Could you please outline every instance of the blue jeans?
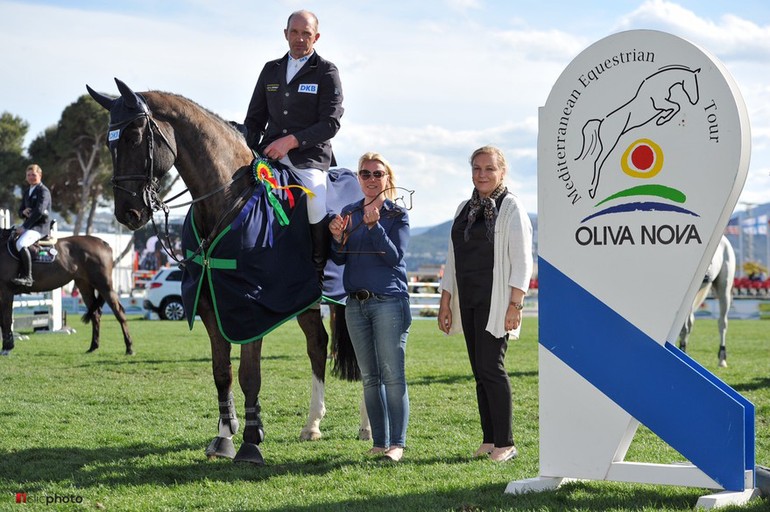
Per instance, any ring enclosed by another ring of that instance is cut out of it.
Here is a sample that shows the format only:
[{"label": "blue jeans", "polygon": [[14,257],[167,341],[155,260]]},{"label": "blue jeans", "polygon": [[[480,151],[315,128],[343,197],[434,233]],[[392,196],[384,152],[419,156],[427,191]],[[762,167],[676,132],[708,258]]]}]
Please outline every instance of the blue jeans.
[{"label": "blue jeans", "polygon": [[353,297],[348,299],[345,314],[348,329],[362,376],[364,399],[372,429],[373,445],[377,447],[405,446],[407,425],[409,416],[409,402],[405,374],[405,351],[409,328],[411,324],[411,315],[408,298],[378,295],[361,302]]}]

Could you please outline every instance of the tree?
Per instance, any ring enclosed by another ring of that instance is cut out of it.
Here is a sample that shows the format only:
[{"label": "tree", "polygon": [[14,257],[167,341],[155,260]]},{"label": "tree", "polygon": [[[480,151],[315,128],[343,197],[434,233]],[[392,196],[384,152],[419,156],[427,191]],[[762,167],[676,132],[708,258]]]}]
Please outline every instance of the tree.
[{"label": "tree", "polygon": [[17,199],[14,194],[14,187],[7,184],[17,184],[22,185],[24,181],[24,171],[28,163],[23,153],[23,142],[30,125],[22,119],[7,112],[3,112],[0,116],[0,182],[5,183],[5,187],[0,187],[0,206],[14,210],[17,203]]},{"label": "tree", "polygon": [[88,95],[84,94],[75,102],[65,108],[58,124],[33,141],[30,147],[30,154],[40,161],[47,161],[50,168],[46,175],[46,183],[51,190],[53,204],[55,209],[68,219],[70,215],[74,215],[73,232],[79,235],[85,224],[85,232],[90,233],[92,214],[107,190],[111,192],[111,188],[103,186],[110,180],[111,161],[106,142],[109,114]]},{"label": "tree", "polygon": [[[79,197],[77,201],[73,232],[78,235],[85,221],[93,218],[92,213],[96,208],[104,190],[104,183],[109,181],[111,161],[107,145],[107,128],[110,114],[86,93],[74,103],[65,108],[58,126],[57,140],[59,153],[63,158],[63,162],[68,168],[67,174],[78,178]],[[86,234],[91,231],[91,223],[86,221]]]}]

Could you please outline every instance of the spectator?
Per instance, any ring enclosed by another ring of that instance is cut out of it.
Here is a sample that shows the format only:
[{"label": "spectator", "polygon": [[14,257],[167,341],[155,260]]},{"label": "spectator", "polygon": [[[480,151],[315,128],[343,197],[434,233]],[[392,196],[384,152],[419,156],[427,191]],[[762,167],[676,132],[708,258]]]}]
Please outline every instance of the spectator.
[{"label": "spectator", "polygon": [[373,444],[370,454],[379,454],[391,461],[401,460],[406,442],[406,434],[409,416],[409,402],[405,371],[405,351],[411,317],[404,256],[409,239],[409,223],[407,211],[393,203],[395,178],[392,168],[382,156],[376,153],[366,153],[359,160],[359,182],[365,198],[347,206],[331,220],[329,227],[332,237],[332,260],[338,264],[345,264],[343,279],[344,287],[349,296],[345,310],[345,318],[362,377],[365,403],[371,424]]},{"label": "spectator", "polygon": [[447,334],[463,332],[475,382],[478,407],[483,438],[474,456],[489,456],[493,461],[505,461],[515,458],[518,454],[512,434],[512,393],[509,379],[504,363],[509,338],[518,339],[521,327],[523,303],[533,269],[531,222],[518,198],[507,190],[504,181],[508,168],[502,151],[492,146],[485,146],[474,151],[470,159],[474,189],[470,200],[464,201],[459,205],[452,225],[446,264],[442,280],[438,324],[440,330]]}]

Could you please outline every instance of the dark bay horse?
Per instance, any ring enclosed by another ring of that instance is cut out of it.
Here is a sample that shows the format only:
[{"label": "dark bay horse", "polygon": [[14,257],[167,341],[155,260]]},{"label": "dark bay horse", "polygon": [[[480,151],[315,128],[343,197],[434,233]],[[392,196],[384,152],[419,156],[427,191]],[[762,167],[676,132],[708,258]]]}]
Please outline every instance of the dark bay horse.
[{"label": "dark bay horse", "polygon": [[125,312],[113,287],[112,281],[113,263],[113,253],[109,245],[101,239],[93,236],[72,236],[58,239],[54,246],[56,253],[55,258],[50,263],[34,262],[32,268],[34,283],[32,287],[18,287],[9,281],[17,275],[19,263],[11,250],[14,229],[0,230],[0,326],[2,330],[3,350],[11,351],[14,347],[12,330],[13,298],[15,294],[55,290],[74,280],[88,311],[83,316],[83,321],[92,325],[92,337],[89,352],[97,350],[100,344],[100,331],[101,309],[105,302],[110,306],[122,329],[127,355],[133,355],[133,343],[129,333]]},{"label": "dark bay horse", "polygon": [[[182,96],[156,91],[136,93],[116,78],[120,97],[112,98],[87,88],[92,97],[111,113],[109,140],[113,161],[116,219],[133,231],[151,220],[154,211],[167,208],[157,195],[157,181],[174,165],[193,198],[187,220],[195,225],[186,232],[194,232],[197,247],[183,244],[186,253],[184,290],[188,272],[202,275],[194,289],[195,309],[210,336],[213,375],[219,403],[219,432],[206,449],[208,458],[225,457],[262,466],[264,460],[259,445],[265,439],[260,404],[262,335],[270,331],[257,331],[253,338],[243,337],[236,341],[227,333],[235,324],[251,321],[255,315],[247,310],[251,302],[258,302],[267,296],[290,301],[297,279],[311,263],[309,250],[300,265],[291,266],[292,259],[301,249],[296,246],[274,250],[282,262],[269,264],[275,285],[260,283],[245,294],[236,309],[243,308],[239,318],[233,321],[221,318],[221,297],[215,285],[222,281],[249,281],[252,277],[247,272],[240,273],[243,253],[258,254],[248,262],[257,273],[266,271],[258,260],[265,252],[258,252],[285,234],[304,229],[300,236],[309,241],[308,222],[292,222],[283,228],[276,224],[280,202],[288,210],[286,199],[293,195],[284,188],[273,195],[271,186],[280,187],[278,180],[261,182],[253,153],[240,132],[224,120]],[[328,339],[318,307],[303,306],[286,317],[296,317],[305,336],[312,370],[311,403],[307,421],[300,438],[308,440],[321,438],[319,424],[325,413],[324,386]],[[239,251],[233,259],[214,258],[209,251],[225,235],[241,229],[242,211],[255,211],[252,201],[260,202],[269,195],[273,206],[259,220],[271,232],[260,243]],[[242,443],[236,454],[232,439],[239,427],[232,390],[231,343],[240,343],[239,383],[245,398],[245,424]],[[306,212],[305,197],[300,194],[300,202],[292,211]],[[315,278],[317,295],[312,302],[320,298],[320,289]],[[185,302],[186,315],[194,314]],[[193,317],[187,317],[191,327]]]}]

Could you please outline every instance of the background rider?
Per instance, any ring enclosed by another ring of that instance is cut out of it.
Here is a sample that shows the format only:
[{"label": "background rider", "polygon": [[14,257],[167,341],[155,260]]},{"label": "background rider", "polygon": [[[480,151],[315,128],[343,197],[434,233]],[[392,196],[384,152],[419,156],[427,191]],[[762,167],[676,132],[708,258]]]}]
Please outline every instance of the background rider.
[{"label": "background rider", "polygon": [[28,247],[49,234],[50,230],[49,218],[51,206],[51,195],[49,190],[42,182],[42,170],[38,164],[32,164],[26,168],[26,180],[29,186],[24,188],[18,213],[24,223],[16,229],[18,237],[16,244],[21,263],[21,270],[20,277],[15,278],[11,281],[18,286],[31,287],[33,283],[31,257]]}]

